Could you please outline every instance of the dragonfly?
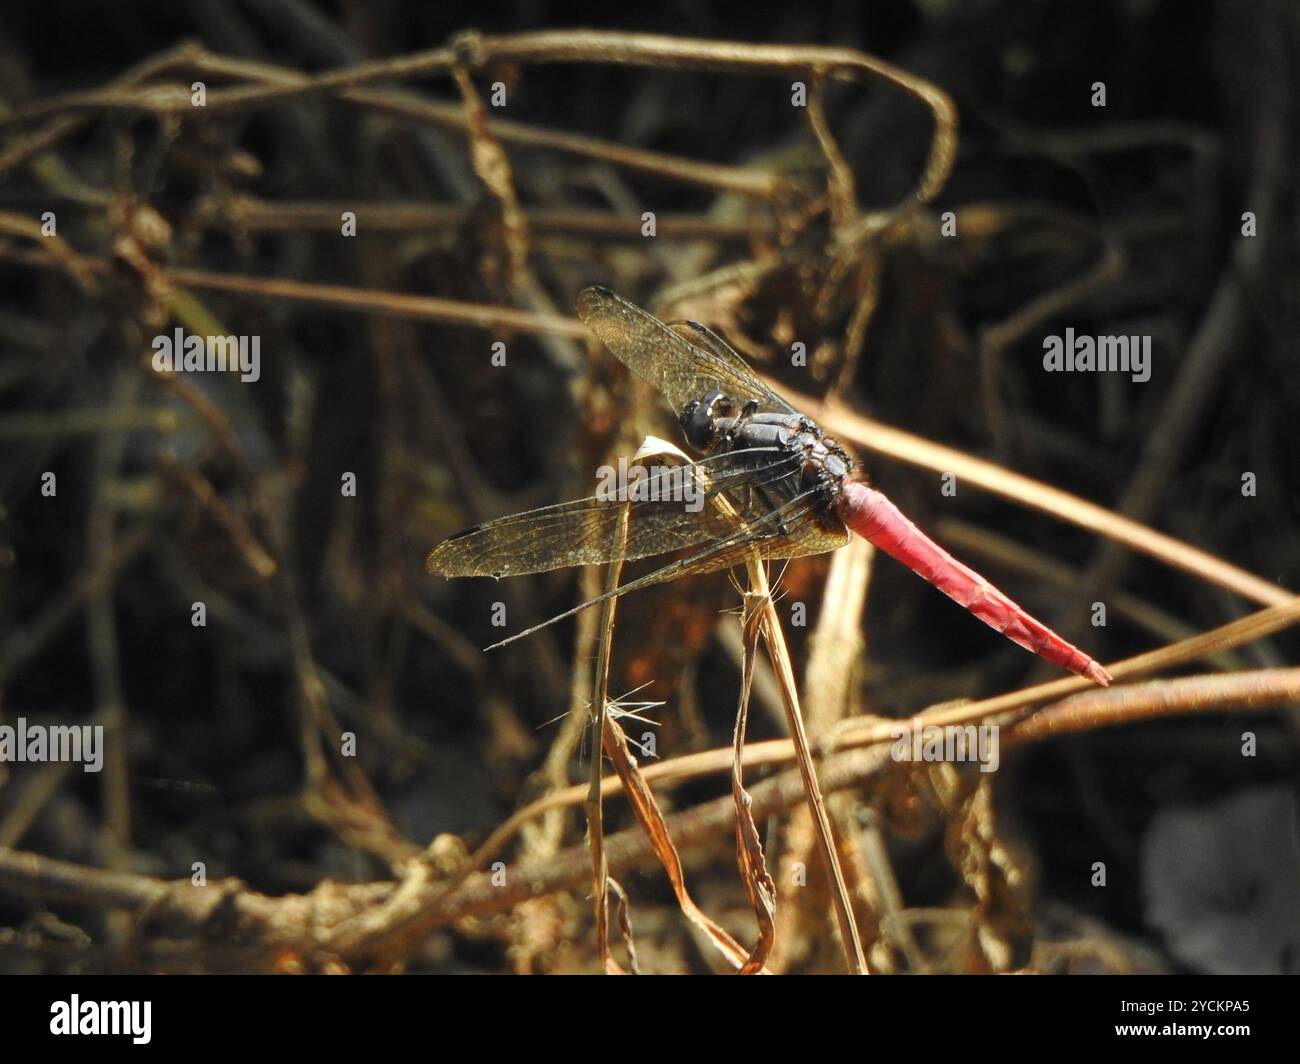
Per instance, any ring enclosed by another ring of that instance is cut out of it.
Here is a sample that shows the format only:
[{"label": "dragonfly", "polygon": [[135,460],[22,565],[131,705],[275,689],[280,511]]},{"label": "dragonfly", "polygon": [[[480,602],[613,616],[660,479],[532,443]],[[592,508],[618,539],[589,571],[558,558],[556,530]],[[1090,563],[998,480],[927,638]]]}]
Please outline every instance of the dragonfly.
[{"label": "dragonfly", "polygon": [[431,575],[504,577],[685,552],[659,568],[493,645],[499,647],[607,600],[688,575],[728,569],[752,559],[787,559],[824,553],[846,545],[855,533],[909,568],[995,630],[1053,664],[1107,687],[1113,678],[1096,660],[1064,639],[931,539],[861,475],[852,456],[817,425],[757,378],[740,355],[712,330],[692,320],[665,322],[604,287],[588,287],[577,296],[578,316],[603,344],[634,373],[653,385],[672,407],[688,444],[701,457],[685,465],[653,468],[635,492],[609,492],[491,520],[451,536],[427,554],[426,569]]}]

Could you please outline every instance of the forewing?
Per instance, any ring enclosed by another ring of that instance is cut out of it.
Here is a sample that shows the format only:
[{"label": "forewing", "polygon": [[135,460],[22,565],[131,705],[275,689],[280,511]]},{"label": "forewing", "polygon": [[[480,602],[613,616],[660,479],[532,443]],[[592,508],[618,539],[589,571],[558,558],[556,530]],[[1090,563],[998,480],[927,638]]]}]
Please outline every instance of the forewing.
[{"label": "forewing", "polygon": [[[792,406],[756,378],[742,358],[714,334],[685,322],[674,328],[607,289],[591,286],[580,293],[577,302],[578,315],[614,355],[663,394],[678,416],[686,404],[716,390],[743,401],[757,401],[760,410],[795,414]],[[693,331],[697,334],[694,340],[688,338]]]},{"label": "forewing", "polygon": [[[494,520],[456,534],[428,554],[425,567],[430,574],[448,576],[513,576],[572,566],[608,563],[616,558],[636,559],[731,538],[742,524],[759,520],[786,502],[799,487],[799,458],[780,449],[758,449],[731,452],[680,466],[664,467],[640,481],[633,501],[621,501],[606,494],[550,506]],[[621,520],[626,511],[629,517],[624,534]]]}]

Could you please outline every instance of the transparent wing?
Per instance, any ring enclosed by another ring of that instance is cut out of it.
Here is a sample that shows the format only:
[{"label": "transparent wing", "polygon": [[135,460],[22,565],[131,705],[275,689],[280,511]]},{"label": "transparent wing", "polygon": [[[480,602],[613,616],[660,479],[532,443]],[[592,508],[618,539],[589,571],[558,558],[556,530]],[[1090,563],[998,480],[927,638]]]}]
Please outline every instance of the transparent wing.
[{"label": "transparent wing", "polygon": [[582,291],[577,298],[577,311],[582,320],[616,357],[663,394],[677,415],[686,404],[716,390],[740,400],[757,402],[760,410],[792,414],[797,412],[782,398],[756,378],[743,359],[718,336],[696,323],[682,322],[670,326],[607,289],[593,286]]},{"label": "transparent wing", "polygon": [[[606,563],[616,558],[635,559],[691,547],[714,540],[730,540],[742,526],[771,527],[770,514],[787,506],[802,490],[798,456],[774,447],[729,452],[684,465],[652,467],[624,501],[611,492],[508,516],[465,530],[442,543],[426,557],[426,571],[443,576],[512,576],[574,566]],[[623,513],[629,514],[625,535],[622,530]]]},{"label": "transparent wing", "polygon": [[793,496],[785,504],[750,521],[739,523],[733,521],[731,534],[710,544],[697,552],[535,625],[486,648],[491,649],[505,645],[605,601],[657,584],[671,581],[687,575],[721,570],[742,564],[755,555],[763,559],[782,559],[823,553],[845,545],[851,536],[845,527],[832,524],[829,528],[819,516],[814,506],[815,490],[807,490]]}]

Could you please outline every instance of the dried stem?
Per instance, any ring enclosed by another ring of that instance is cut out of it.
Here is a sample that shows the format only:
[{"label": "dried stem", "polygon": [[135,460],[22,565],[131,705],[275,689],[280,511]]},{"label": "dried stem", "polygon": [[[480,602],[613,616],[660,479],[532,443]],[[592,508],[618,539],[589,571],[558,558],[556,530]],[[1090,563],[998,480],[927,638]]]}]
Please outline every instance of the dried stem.
[{"label": "dried stem", "polygon": [[830,884],[844,949],[850,970],[855,974],[866,974],[867,968],[861,939],[849,898],[821,788],[817,776],[804,727],[794,675],[777,613],[772,602],[764,567],[756,557],[746,561],[751,590],[760,597],[762,630],[781,692],[792,738],[794,755],[806,791],[807,801]]}]

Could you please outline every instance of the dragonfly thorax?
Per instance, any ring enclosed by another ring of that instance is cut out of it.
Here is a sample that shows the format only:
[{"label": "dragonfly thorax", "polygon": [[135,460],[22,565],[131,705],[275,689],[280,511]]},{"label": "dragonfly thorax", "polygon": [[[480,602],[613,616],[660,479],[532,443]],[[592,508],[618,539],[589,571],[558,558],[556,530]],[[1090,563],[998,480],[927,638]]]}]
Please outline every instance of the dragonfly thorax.
[{"label": "dragonfly thorax", "polygon": [[[811,419],[800,414],[758,410],[756,401],[743,401],[717,390],[687,404],[678,418],[690,446],[708,455],[739,451],[753,451],[755,467],[797,458],[797,481],[800,490],[813,490],[819,498],[821,510],[829,515],[838,501],[842,484],[853,468],[852,458]],[[761,452],[770,452],[766,460]]]}]

